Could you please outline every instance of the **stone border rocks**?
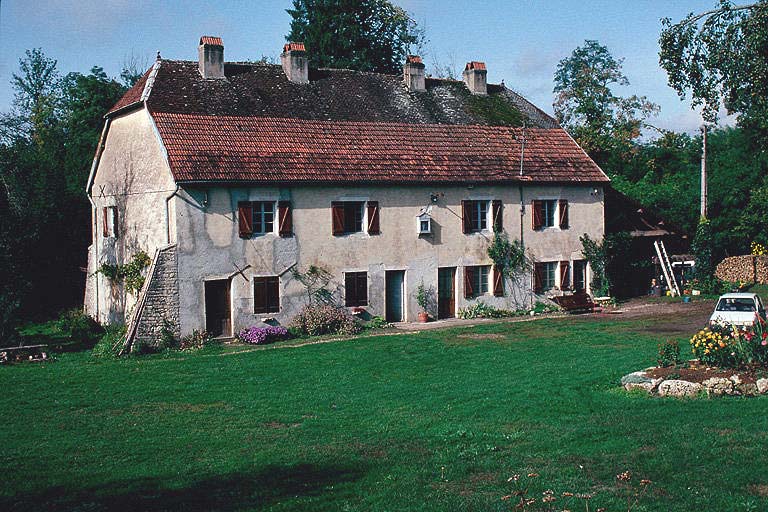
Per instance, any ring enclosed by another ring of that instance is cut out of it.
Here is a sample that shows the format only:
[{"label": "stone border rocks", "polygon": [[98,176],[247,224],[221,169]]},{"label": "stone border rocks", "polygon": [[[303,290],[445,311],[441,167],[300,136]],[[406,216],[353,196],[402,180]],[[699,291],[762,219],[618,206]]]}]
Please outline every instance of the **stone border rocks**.
[{"label": "stone border rocks", "polygon": [[636,371],[622,377],[621,384],[628,391],[640,389],[652,395],[678,397],[694,397],[704,393],[708,396],[755,396],[768,393],[768,378],[762,378],[753,383],[744,381],[737,375],[732,375],[728,378],[718,377],[711,377],[700,383],[674,378],[654,378],[647,372],[656,368],[650,368],[644,371]]}]

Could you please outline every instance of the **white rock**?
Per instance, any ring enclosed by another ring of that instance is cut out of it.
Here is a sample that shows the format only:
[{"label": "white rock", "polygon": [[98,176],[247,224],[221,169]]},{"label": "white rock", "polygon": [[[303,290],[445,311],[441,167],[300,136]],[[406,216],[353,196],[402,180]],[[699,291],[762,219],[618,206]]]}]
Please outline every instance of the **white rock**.
[{"label": "white rock", "polygon": [[703,381],[702,385],[704,386],[708,395],[721,395],[725,394],[730,395],[734,393],[734,383],[729,379],[717,377],[713,377]]},{"label": "white rock", "polygon": [[768,391],[768,378],[762,378],[757,380],[756,384],[758,393],[763,394],[767,393]]},{"label": "white rock", "polygon": [[658,385],[658,394],[661,396],[688,397],[696,396],[702,389],[702,385],[697,383],[690,382],[682,380],[665,380]]}]

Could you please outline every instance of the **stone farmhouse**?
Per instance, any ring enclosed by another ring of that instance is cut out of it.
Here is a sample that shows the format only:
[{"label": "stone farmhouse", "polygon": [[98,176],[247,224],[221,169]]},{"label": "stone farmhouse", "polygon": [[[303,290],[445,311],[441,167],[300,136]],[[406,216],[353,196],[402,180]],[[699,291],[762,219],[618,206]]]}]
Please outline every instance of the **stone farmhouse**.
[{"label": "stone farmhouse", "polygon": [[[286,43],[279,64],[226,62],[221,38],[201,37],[196,62],[160,58],[108,113],[86,190],[94,209],[85,302],[86,312],[103,322],[127,321],[134,339],[150,339],[165,325],[181,336],[202,329],[224,337],[261,322],[287,324],[308,300],[307,289],[294,275],[314,265],[327,271],[335,301],[359,314],[384,316],[391,321],[414,321],[420,310],[414,294],[421,283],[431,294],[430,315],[442,319],[478,300],[507,309],[531,305],[537,297],[588,289],[590,270],[581,253],[580,235],[601,239],[604,233],[604,188],[610,180],[554,120],[503,84],[488,84],[484,62],[468,62],[461,81],[427,77],[420,57],[409,55],[399,76],[338,69],[312,69],[303,43]],[[505,279],[486,254],[495,230],[503,230],[512,239],[520,239],[536,264],[532,274],[516,280]],[[103,263],[123,264],[140,250],[153,258],[143,290],[134,295],[95,270]]]}]

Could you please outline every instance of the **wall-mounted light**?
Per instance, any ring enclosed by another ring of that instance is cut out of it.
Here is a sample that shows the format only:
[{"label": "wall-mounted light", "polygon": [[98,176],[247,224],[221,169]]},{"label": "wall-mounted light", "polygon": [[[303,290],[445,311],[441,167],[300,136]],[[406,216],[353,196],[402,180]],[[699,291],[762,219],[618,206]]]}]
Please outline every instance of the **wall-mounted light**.
[{"label": "wall-mounted light", "polygon": [[595,188],[589,193],[593,196],[598,196],[600,194],[600,190],[599,188]]},{"label": "wall-mounted light", "polygon": [[437,194],[434,193],[430,195],[430,199],[432,203],[437,203],[439,198],[438,194]]}]

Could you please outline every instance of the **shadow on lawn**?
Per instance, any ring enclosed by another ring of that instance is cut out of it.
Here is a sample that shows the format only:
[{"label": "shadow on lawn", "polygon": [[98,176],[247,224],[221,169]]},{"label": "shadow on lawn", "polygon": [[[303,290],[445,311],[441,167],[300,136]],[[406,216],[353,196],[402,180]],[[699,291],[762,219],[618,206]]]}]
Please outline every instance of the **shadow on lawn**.
[{"label": "shadow on lawn", "polygon": [[332,486],[356,480],[362,476],[362,468],[347,468],[330,465],[301,464],[289,466],[269,466],[254,473],[240,472],[197,481],[184,488],[165,488],[162,481],[148,478],[116,482],[107,486],[75,489],[60,487],[49,488],[37,493],[24,494],[13,497],[0,497],[0,510],[15,511],[168,511],[230,511],[263,507],[277,501],[298,497],[318,496]]}]

